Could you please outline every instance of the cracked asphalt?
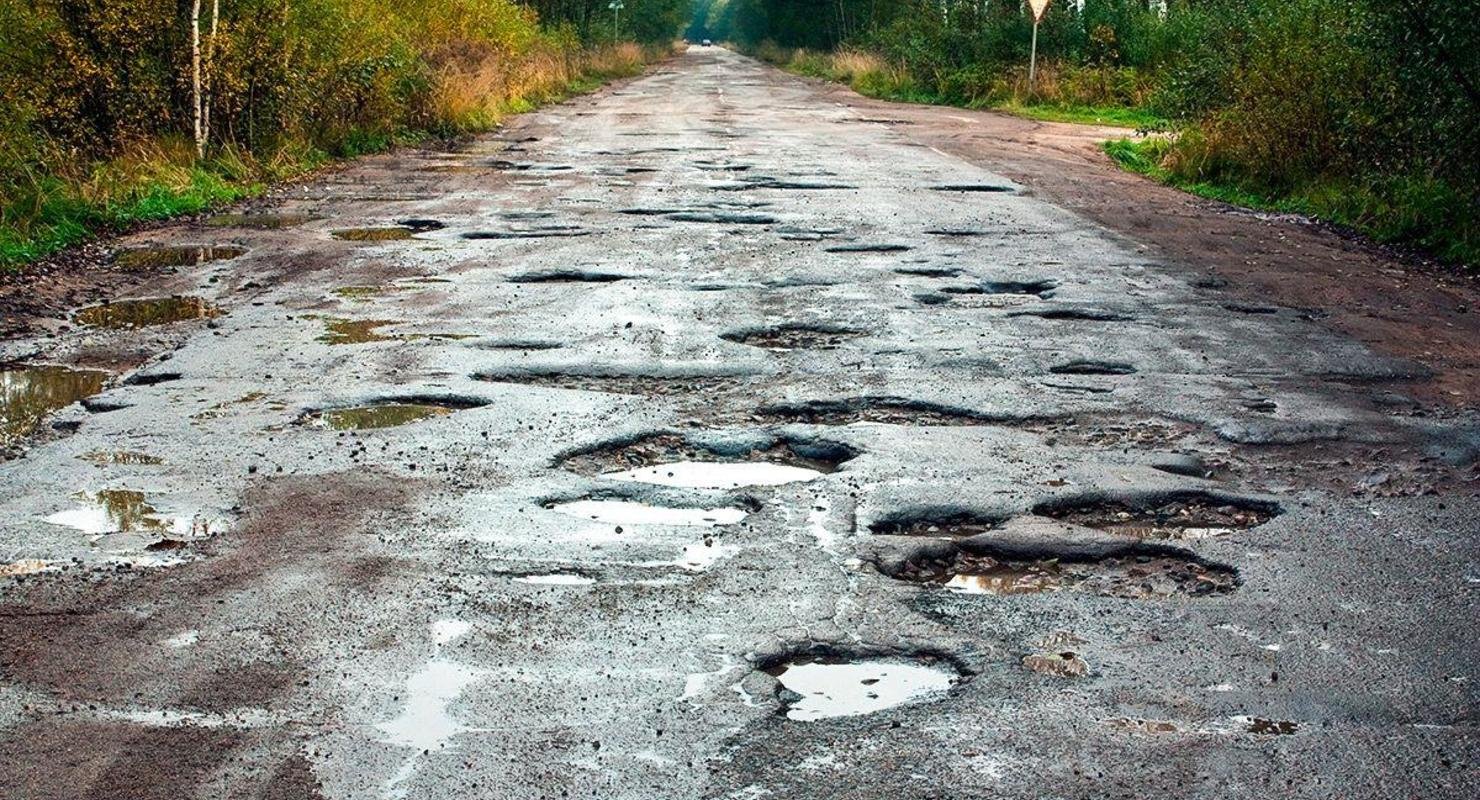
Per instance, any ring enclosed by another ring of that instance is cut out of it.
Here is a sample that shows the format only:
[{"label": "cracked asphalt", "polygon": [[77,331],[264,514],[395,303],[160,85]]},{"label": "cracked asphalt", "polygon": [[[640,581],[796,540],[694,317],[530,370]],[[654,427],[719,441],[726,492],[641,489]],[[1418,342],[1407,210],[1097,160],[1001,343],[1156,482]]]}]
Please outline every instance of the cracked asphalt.
[{"label": "cracked asphalt", "polygon": [[[1274,297],[1257,306],[992,172],[916,141],[909,129],[832,99],[824,89],[720,48],[696,48],[637,79],[531,114],[453,151],[411,151],[363,160],[227,218],[173,224],[126,238],[120,248],[234,246],[223,259],[162,268],[141,297],[192,297],[187,321],[115,329],[62,320],[45,334],[0,343],[0,358],[107,369],[105,389],[52,415],[0,464],[0,796],[11,798],[741,798],[1472,797],[1480,780],[1476,674],[1480,565],[1474,480],[1480,433],[1473,411],[1428,406],[1395,389],[1426,378],[1423,365],[1376,353]],[[798,720],[775,675],[787,664],[876,661],[930,667],[951,683],[871,713]]]}]

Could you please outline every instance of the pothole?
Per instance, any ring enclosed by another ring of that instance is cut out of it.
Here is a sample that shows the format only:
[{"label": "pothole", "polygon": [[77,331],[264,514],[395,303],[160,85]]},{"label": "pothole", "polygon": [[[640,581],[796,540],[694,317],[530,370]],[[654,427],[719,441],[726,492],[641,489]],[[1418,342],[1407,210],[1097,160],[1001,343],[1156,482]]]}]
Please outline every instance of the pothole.
[{"label": "pothole", "polygon": [[412,238],[415,232],[410,227],[394,226],[372,227],[337,229],[331,232],[334,238],[347,241],[374,242],[404,240]]},{"label": "pothole", "polygon": [[203,538],[209,534],[209,527],[204,521],[192,517],[163,515],[147,501],[143,492],[123,489],[106,489],[91,493],[81,492],[73,497],[84,504],[80,507],[57,512],[45,518],[47,523],[76,529],[90,536],[96,545],[105,537],[116,538],[117,534],[149,534],[137,544],[153,550],[174,549],[185,544],[185,538]]},{"label": "pothole", "polygon": [[870,532],[877,535],[926,537],[958,539],[974,536],[997,529],[1007,519],[1002,516],[991,516],[969,511],[945,511],[920,510],[893,515],[870,524]]},{"label": "pothole", "polygon": [[97,464],[141,466],[159,465],[165,463],[162,458],[144,453],[133,451],[94,451],[79,457],[84,460]]},{"label": "pothole", "polygon": [[834,245],[825,248],[825,252],[832,253],[869,253],[882,254],[902,252],[911,250],[911,246],[895,243],[855,243]]},{"label": "pothole", "polygon": [[473,377],[483,381],[637,396],[664,396],[728,390],[738,385],[740,377],[724,375],[655,375],[525,371],[526,372],[479,373]]},{"label": "pothole", "polygon": [[771,327],[721,334],[720,339],[776,351],[785,351],[801,349],[834,349],[847,340],[863,335],[861,331],[839,326],[790,323]]},{"label": "pothole", "polygon": [[1034,513],[1077,525],[1142,539],[1191,539],[1208,538],[1260,526],[1279,514],[1277,504],[1269,502],[1220,498],[1199,492],[1182,492],[1138,501],[1105,500],[1053,501],[1041,503],[1033,509]]},{"label": "pothole", "polygon": [[940,267],[900,267],[893,271],[898,274],[910,276],[937,278],[951,278],[960,276],[964,271],[958,268]]},{"label": "pothole", "polygon": [[976,237],[986,235],[986,231],[970,228],[932,228],[925,231],[926,235],[954,238]]},{"label": "pothole", "polygon": [[993,184],[948,184],[932,187],[934,191],[965,193],[1010,193],[1016,191],[1012,186]]},{"label": "pothole", "polygon": [[1287,720],[1277,720],[1255,717],[1242,717],[1235,720],[1244,725],[1247,732],[1258,735],[1291,735],[1297,732],[1299,728],[1298,723]]},{"label": "pothole", "polygon": [[759,176],[747,177],[737,183],[713,187],[721,191],[746,191],[760,189],[811,191],[855,190],[857,186],[845,184],[816,181],[806,181],[786,179],[779,179]]},{"label": "pothole", "polygon": [[916,426],[964,426],[988,424],[1001,421],[998,417],[964,409],[920,401],[894,397],[863,397],[832,401],[811,401],[800,403],[768,405],[759,409],[758,414],[765,419],[786,422],[822,425],[847,425],[862,422]]},{"label": "pothole", "polygon": [[1076,360],[1050,367],[1048,371],[1054,374],[1075,375],[1129,375],[1137,371],[1131,364],[1120,362],[1093,360]]},{"label": "pothole", "polygon": [[118,301],[89,307],[79,310],[75,316],[76,321],[83,326],[117,329],[127,329],[159,325],[218,316],[220,312],[214,305],[198,297],[169,297]]},{"label": "pothole", "polygon": [[943,697],[961,680],[962,674],[945,660],[928,656],[887,656],[850,658],[840,655],[797,656],[762,668],[779,682],[778,697],[788,719],[805,722],[870,714],[905,705]]},{"label": "pothole", "polygon": [[620,274],[595,271],[571,269],[557,269],[529,272],[509,277],[508,281],[514,283],[609,283],[624,280],[630,276]]},{"label": "pothole", "polygon": [[939,291],[947,294],[960,295],[985,294],[1030,295],[1041,297],[1049,297],[1058,286],[1058,282],[1050,279],[1036,279],[1034,280],[989,280],[966,286],[952,286],[942,287]]},{"label": "pothole", "polygon": [[781,239],[791,241],[818,241],[841,234],[844,229],[836,227],[809,227],[790,225],[780,225],[773,230]]},{"label": "pothole", "polygon": [[1057,652],[1033,653],[1024,657],[1022,661],[1024,667],[1034,672],[1054,677],[1073,678],[1083,677],[1089,674],[1090,668],[1086,661],[1074,651],[1065,650]]},{"label": "pothole", "polygon": [[481,401],[429,398],[404,398],[359,406],[321,410],[305,415],[299,422],[311,427],[335,430],[362,430],[394,427],[452,414],[456,411],[479,407],[485,404]]},{"label": "pothole", "polygon": [[468,240],[505,240],[576,237],[590,235],[591,231],[573,226],[546,226],[542,227],[523,229],[515,229],[503,231],[475,231],[462,234],[462,238]]},{"label": "pothole", "polygon": [[692,527],[714,527],[734,524],[743,520],[750,513],[745,509],[734,507],[684,507],[662,506],[633,499],[619,498],[586,498],[577,500],[545,503],[544,508],[567,515],[618,526],[654,525]]},{"label": "pothole", "polygon": [[205,224],[220,227],[242,227],[264,229],[277,229],[298,226],[322,219],[318,216],[289,214],[222,214],[205,219]]},{"label": "pothole", "polygon": [[132,248],[119,251],[114,257],[114,264],[124,269],[145,269],[202,265],[209,262],[234,259],[248,252],[245,248],[229,246],[172,246],[166,247]]},{"label": "pothole", "polygon": [[777,223],[778,219],[769,215],[753,213],[718,211],[685,211],[665,215],[665,219],[681,222],[756,225],[768,225]]},{"label": "pothole", "polygon": [[748,436],[729,440],[699,441],[679,434],[659,433],[635,439],[610,443],[569,455],[561,461],[567,469],[608,479],[691,489],[731,489],[746,486],[771,486],[812,480],[834,470],[857,454],[851,447],[834,442],[793,437]]},{"label": "pothole", "polygon": [[0,370],[0,446],[8,445],[33,431],[47,415],[101,391],[109,376],[107,372],[95,370],[82,370],[53,365],[7,367]]},{"label": "pothole", "polygon": [[1102,309],[1087,307],[1076,308],[1053,308],[1016,311],[1007,316],[1022,317],[1028,316],[1051,320],[1071,320],[1105,322],[1124,322],[1133,320],[1131,316],[1118,312]]},{"label": "pothole", "polygon": [[1149,545],[1132,545],[1095,556],[1078,552],[1021,554],[955,546],[944,549],[928,548],[898,564],[880,568],[885,574],[897,579],[941,587],[961,594],[1012,595],[1067,591],[1131,599],[1151,599],[1178,596],[1203,596],[1233,592],[1240,582],[1234,569],[1205,562],[1183,551]]}]

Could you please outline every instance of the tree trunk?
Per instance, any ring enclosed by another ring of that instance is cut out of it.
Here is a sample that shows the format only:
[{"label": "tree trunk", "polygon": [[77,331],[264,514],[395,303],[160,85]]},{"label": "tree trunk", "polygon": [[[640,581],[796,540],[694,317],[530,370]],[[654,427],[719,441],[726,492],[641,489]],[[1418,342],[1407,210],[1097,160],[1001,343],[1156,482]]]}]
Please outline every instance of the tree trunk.
[{"label": "tree trunk", "polygon": [[220,0],[212,0],[211,20],[204,61],[205,70],[202,82],[202,123],[198,148],[202,153],[209,140],[211,131],[212,77],[216,71],[215,58],[217,50],[216,41],[218,29]]},{"label": "tree trunk", "polygon": [[203,118],[202,89],[201,50],[199,16],[201,4],[200,0],[193,0],[191,18],[192,82],[193,116],[193,134],[198,158],[204,158]]}]

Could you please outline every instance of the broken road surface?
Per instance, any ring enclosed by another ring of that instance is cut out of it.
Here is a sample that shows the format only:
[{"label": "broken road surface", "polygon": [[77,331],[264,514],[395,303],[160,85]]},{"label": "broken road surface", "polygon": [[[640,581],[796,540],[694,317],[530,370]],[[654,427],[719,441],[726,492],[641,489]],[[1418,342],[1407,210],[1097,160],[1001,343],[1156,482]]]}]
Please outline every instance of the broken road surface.
[{"label": "broken road surface", "polygon": [[139,291],[3,345],[5,360],[79,367],[7,371],[7,459],[0,466],[0,792],[9,798],[363,798],[1470,797],[1476,783],[1477,427],[1470,411],[1422,405],[1394,387],[1425,379],[1423,366],[1374,351],[1279,300],[1254,305],[994,173],[914,140],[907,127],[828,99],[831,91],[716,48],[694,50],[639,79],[534,114],[454,152],[417,151],[367,159],[241,213],[143,231],[119,245],[151,278]]}]

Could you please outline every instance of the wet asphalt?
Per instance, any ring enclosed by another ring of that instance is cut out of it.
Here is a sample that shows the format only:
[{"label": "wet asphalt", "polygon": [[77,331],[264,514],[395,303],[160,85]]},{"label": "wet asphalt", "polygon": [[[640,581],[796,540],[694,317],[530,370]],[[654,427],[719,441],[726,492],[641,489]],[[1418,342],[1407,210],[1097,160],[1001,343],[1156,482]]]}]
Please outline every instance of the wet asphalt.
[{"label": "wet asphalt", "polygon": [[[4,343],[5,358],[43,351],[47,362],[95,364],[120,351],[161,353],[84,402],[58,411],[0,471],[0,629],[0,797],[777,798],[1472,797],[1477,781],[1476,623],[1480,592],[1474,474],[1480,427],[1466,414],[1425,408],[1389,387],[1424,373],[1328,331],[1302,309],[1232,303],[1208,283],[982,169],[914,142],[905,127],[820,98],[820,88],[719,48],[695,48],[642,77],[530,115],[452,152],[412,151],[369,159],[286,192],[246,216],[179,224],[132,236],[124,248],[213,246],[229,257],[169,268],[152,297],[195,297],[185,321],[113,330],[93,311],[44,340]],[[948,680],[872,713],[813,719],[776,678],[788,663],[896,664]],[[1187,514],[1222,507],[1212,523],[1125,526],[1147,508]],[[948,577],[990,568],[1000,592],[956,591]]]}]

